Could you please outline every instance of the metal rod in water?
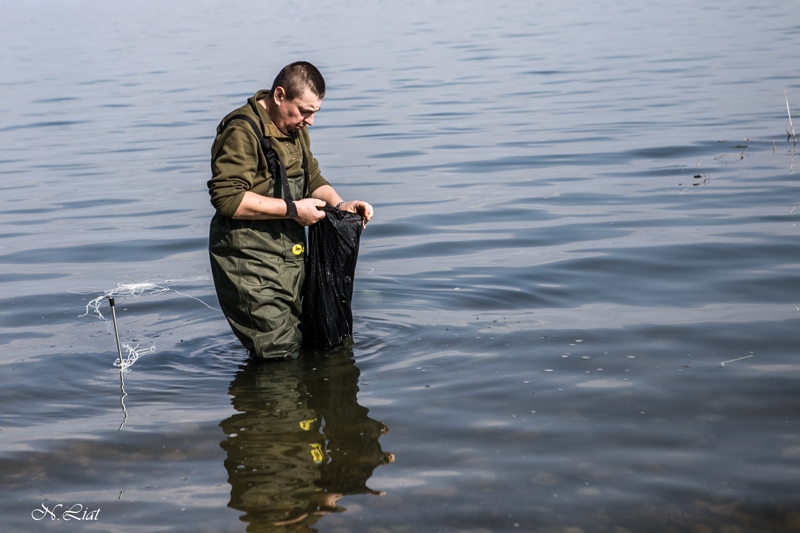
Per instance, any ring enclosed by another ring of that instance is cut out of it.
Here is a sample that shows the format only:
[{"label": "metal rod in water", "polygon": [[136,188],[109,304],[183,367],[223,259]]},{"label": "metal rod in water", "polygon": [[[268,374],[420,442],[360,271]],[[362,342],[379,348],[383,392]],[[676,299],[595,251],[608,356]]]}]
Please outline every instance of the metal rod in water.
[{"label": "metal rod in water", "polygon": [[109,301],[111,309],[113,325],[115,334],[117,347],[118,351],[120,366],[120,371],[124,370],[123,369],[123,361],[120,342],[115,311],[115,302],[113,297],[109,297]]}]

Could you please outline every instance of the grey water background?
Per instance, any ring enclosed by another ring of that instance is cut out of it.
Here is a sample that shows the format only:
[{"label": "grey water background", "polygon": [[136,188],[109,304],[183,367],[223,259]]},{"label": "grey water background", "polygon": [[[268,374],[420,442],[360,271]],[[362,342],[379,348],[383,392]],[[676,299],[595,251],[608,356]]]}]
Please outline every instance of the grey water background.
[{"label": "grey water background", "polygon": [[[784,90],[799,128],[800,86],[797,73],[800,22],[793,4],[735,1],[609,2],[502,1],[378,2],[127,2],[33,0],[1,2],[0,63],[0,511],[4,531],[92,531],[559,532],[602,531],[779,532],[800,530],[800,419],[798,183]],[[326,176],[344,197],[371,200],[377,212],[362,238],[354,304],[353,348],[279,366],[251,368],[216,307],[205,250],[211,209],[205,188],[210,144],[219,119],[271,80],[281,66],[296,59],[310,60],[322,69],[330,87],[312,131],[313,148]],[[113,333],[86,305],[120,284],[137,284],[138,293],[116,297],[122,340],[149,351],[120,376]],[[346,495],[336,503],[320,502],[321,494]],[[61,514],[79,504],[84,520]],[[58,521],[41,510],[58,509]]]}]

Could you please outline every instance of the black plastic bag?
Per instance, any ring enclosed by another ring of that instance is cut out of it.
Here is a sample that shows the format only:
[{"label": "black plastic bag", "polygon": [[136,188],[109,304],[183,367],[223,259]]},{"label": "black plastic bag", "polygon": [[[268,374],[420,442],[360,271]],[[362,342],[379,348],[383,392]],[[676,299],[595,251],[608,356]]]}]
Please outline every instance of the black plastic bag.
[{"label": "black plastic bag", "polygon": [[310,227],[306,266],[305,291],[302,304],[301,328],[304,346],[322,348],[340,345],[346,338],[352,337],[352,313],[351,306],[353,290],[353,283],[362,229],[362,217],[357,214],[341,211],[331,207],[325,207],[326,217]]}]

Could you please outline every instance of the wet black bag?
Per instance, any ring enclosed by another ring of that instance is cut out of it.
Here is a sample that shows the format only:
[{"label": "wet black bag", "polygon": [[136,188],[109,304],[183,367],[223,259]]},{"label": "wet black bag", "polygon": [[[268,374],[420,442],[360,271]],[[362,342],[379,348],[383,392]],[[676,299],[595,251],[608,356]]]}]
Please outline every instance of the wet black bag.
[{"label": "wet black bag", "polygon": [[301,328],[304,346],[322,348],[336,346],[352,335],[352,312],[351,307],[354,277],[362,228],[362,217],[357,214],[341,211],[331,207],[325,207],[326,216],[309,228],[309,238],[306,262],[306,276],[305,289],[302,306]]}]

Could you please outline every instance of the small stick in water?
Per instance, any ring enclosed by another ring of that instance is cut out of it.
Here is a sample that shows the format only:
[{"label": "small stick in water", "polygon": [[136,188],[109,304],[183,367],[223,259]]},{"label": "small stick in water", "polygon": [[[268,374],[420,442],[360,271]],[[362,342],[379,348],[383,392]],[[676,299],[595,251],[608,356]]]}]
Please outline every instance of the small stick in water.
[{"label": "small stick in water", "polygon": [[730,363],[753,357],[753,355],[748,355],[739,358],[723,362],[719,365],[722,367],[724,367],[726,363]]},{"label": "small stick in water", "polygon": [[115,303],[114,298],[109,296],[109,301],[111,309],[113,325],[115,334],[117,347],[118,351],[120,366],[120,370],[122,371],[124,367],[118,330],[115,311]]},{"label": "small stick in water", "polygon": [[785,90],[785,96],[787,109],[788,117],[789,115],[790,126],[792,130],[791,135],[794,139],[794,140],[796,144],[796,137],[795,132],[792,121],[790,109],[786,89]]}]

